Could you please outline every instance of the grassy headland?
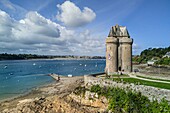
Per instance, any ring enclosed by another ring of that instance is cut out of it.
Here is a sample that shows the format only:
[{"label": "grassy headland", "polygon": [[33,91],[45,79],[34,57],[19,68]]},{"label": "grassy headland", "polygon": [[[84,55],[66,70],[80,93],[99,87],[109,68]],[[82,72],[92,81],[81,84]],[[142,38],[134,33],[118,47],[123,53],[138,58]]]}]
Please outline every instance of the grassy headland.
[{"label": "grassy headland", "polygon": [[141,54],[133,57],[133,62],[136,63],[140,63],[138,64],[143,63],[145,63],[149,60],[156,60],[155,64],[158,65],[170,65],[170,58],[166,57],[162,57],[168,52],[170,52],[170,45],[169,47],[163,48],[149,48],[142,51]]}]

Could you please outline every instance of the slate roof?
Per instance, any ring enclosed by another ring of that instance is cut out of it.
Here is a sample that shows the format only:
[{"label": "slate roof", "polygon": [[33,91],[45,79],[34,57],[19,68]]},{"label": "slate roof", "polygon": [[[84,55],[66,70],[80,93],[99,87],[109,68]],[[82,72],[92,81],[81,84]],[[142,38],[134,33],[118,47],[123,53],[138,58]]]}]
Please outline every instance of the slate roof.
[{"label": "slate roof", "polygon": [[108,37],[114,37],[117,36],[115,37],[119,36],[124,37],[122,36],[130,37],[130,36],[126,27],[124,26],[122,26],[116,25],[112,27],[109,33]]}]

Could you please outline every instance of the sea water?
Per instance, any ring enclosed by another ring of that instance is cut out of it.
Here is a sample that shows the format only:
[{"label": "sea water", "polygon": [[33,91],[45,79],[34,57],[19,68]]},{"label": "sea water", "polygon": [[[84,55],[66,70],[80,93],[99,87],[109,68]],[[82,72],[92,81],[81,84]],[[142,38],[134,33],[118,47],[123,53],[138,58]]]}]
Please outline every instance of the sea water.
[{"label": "sea water", "polygon": [[87,74],[97,73],[104,72],[105,64],[105,60],[11,60],[9,61],[0,61],[0,101],[6,99],[19,95],[23,94],[27,92],[36,87],[53,82],[54,80],[47,74],[51,73],[55,73],[61,75],[66,75],[66,76],[70,74],[74,76],[86,75]]}]

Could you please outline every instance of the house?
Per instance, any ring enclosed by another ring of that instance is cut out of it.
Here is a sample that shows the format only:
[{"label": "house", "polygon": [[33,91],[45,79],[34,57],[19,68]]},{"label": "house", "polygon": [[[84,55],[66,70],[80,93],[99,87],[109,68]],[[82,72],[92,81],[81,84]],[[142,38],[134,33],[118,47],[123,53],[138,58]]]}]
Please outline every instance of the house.
[{"label": "house", "polygon": [[147,61],[147,63],[148,66],[154,66],[152,65],[156,62],[154,60],[151,60]]},{"label": "house", "polygon": [[163,57],[163,58],[167,57],[170,58],[170,52],[167,52]]}]

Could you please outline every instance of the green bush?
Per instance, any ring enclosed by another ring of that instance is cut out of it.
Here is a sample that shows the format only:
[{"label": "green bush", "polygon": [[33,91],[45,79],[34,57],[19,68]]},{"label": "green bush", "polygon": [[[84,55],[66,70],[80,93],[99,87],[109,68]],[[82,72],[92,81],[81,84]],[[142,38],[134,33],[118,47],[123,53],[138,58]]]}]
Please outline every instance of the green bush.
[{"label": "green bush", "polygon": [[126,89],[115,88],[107,87],[109,88],[103,87],[98,86],[100,85],[95,85],[91,87],[91,92],[94,92],[99,94],[100,95],[104,96],[109,100],[109,104],[108,109],[113,111],[114,112],[119,113],[123,112],[128,113],[170,113],[170,106],[167,101],[168,100],[162,99],[162,101],[160,103],[156,100],[155,100],[151,102],[146,96],[141,95],[141,93],[135,93],[130,90]]},{"label": "green bush", "polygon": [[95,93],[101,94],[101,90],[102,88],[98,85],[94,85],[92,86],[90,91],[93,92],[97,92]]},{"label": "green bush", "polygon": [[163,58],[155,62],[155,64],[156,64],[159,65],[157,64],[162,65],[170,65],[170,58],[166,57],[164,58]]},{"label": "green bush", "polygon": [[159,60],[155,63],[158,64],[163,65],[161,64],[166,65],[170,65],[170,57],[169,59],[165,58],[161,58],[168,52],[170,52],[170,45],[169,47],[161,48],[149,48],[142,51],[141,54],[133,57],[132,60],[134,63],[140,63],[138,64],[143,63],[147,63],[147,61],[152,59],[155,60]]}]

